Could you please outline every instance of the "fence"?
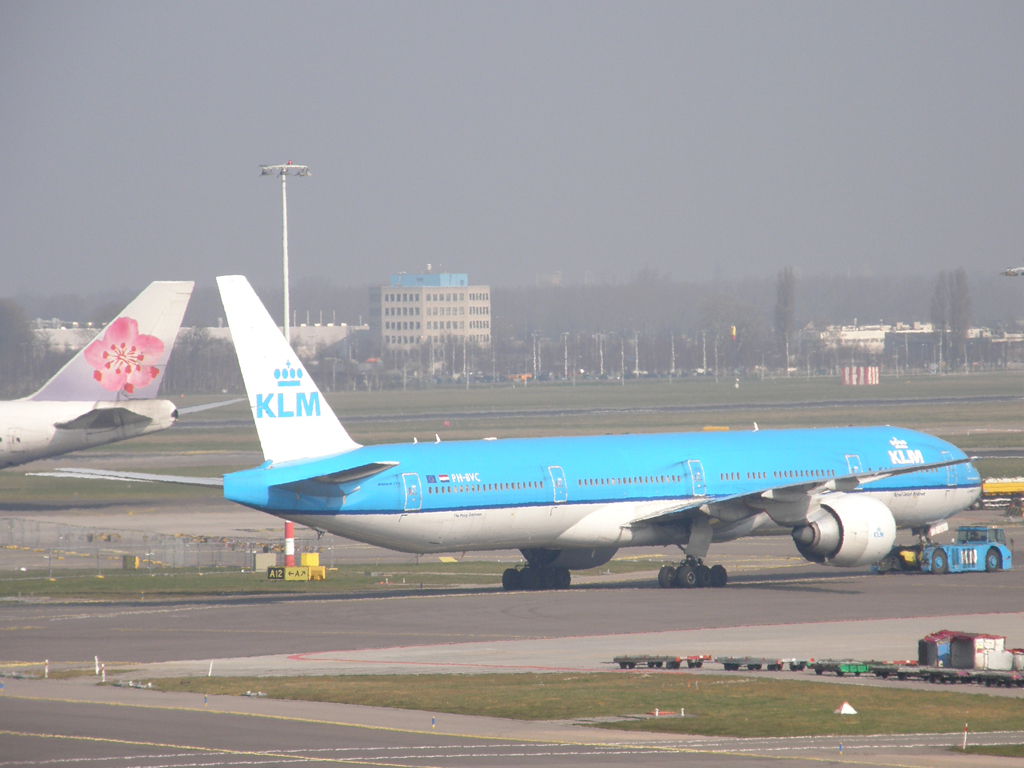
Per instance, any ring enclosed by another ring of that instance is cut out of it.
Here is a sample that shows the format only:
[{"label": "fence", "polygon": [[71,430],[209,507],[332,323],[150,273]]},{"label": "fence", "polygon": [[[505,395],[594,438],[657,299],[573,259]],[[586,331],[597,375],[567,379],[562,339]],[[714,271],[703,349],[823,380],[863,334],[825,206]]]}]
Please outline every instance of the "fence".
[{"label": "fence", "polygon": [[[57,575],[62,571],[90,571],[98,573],[108,570],[122,570],[125,566],[125,558],[137,557],[139,570],[164,571],[211,568],[253,569],[253,555],[266,551],[283,553],[283,540],[252,537],[215,538],[180,534],[174,535],[128,530],[114,530],[19,518],[0,518],[0,571],[27,571]],[[322,551],[330,561],[324,563],[333,567],[333,546],[320,547],[314,531],[297,529],[296,551]]]}]

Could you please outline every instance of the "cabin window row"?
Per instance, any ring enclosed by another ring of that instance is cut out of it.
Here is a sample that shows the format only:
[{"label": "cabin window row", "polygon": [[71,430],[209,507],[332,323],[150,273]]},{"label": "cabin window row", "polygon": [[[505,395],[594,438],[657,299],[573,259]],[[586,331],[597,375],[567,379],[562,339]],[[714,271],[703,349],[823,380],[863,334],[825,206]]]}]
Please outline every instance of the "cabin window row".
[{"label": "cabin window row", "polygon": [[[776,479],[818,479],[835,476],[834,470],[810,469],[812,470],[794,470],[774,471],[772,476]],[[768,479],[768,472],[746,472],[746,480]],[[729,472],[727,473],[720,473],[720,480],[741,480],[741,472]]]},{"label": "cabin window row", "polygon": [[775,471],[774,475],[776,479],[817,479],[836,476],[834,470],[829,470],[813,469],[811,470],[795,470]]},{"label": "cabin window row", "polygon": [[467,485],[446,485],[428,486],[428,494],[435,495],[450,493],[486,492],[497,491],[535,489],[543,489],[546,485],[541,481],[523,481],[519,482],[490,483]]},{"label": "cabin window row", "polygon": [[588,486],[624,485],[647,484],[655,484],[681,481],[681,476],[673,475],[660,475],[658,476],[647,476],[616,478],[600,478],[584,479],[578,480],[578,486]]}]

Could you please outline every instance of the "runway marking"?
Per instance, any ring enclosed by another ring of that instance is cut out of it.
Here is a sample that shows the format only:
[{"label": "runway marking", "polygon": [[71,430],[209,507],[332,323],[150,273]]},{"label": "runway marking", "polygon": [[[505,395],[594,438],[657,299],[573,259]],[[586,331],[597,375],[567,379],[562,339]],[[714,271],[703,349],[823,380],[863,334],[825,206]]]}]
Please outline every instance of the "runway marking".
[{"label": "runway marking", "polygon": [[[496,737],[472,734],[447,733],[441,734],[431,731],[350,723],[301,717],[172,706],[87,701],[53,698],[18,696],[5,697],[33,701],[50,701],[73,704],[90,704],[170,711],[197,712],[260,718],[290,722],[337,726],[418,735],[443,735],[449,738],[459,738],[477,741],[493,741]],[[609,747],[623,749],[624,753],[661,752],[684,754],[711,754],[725,756],[749,757],[754,755],[775,760],[783,759],[835,763],[834,757],[817,757],[806,755],[763,754],[774,750],[770,747],[763,747],[760,754],[755,750],[745,751],[741,748],[721,749],[708,749],[704,742],[699,746],[689,746],[658,744],[640,744],[624,742],[596,743],[582,741],[536,740],[528,738],[516,739],[520,744],[541,746],[552,745],[596,748]],[[198,753],[202,752],[257,757],[277,756],[282,758],[293,757],[309,762],[325,761],[343,764],[361,764],[400,768],[414,768],[410,764],[386,763],[370,758],[364,760],[305,757],[285,753],[257,752],[185,746],[152,742],[139,742],[109,738],[25,733],[0,730],[0,735],[63,739],[180,749]],[[844,760],[852,764],[890,768],[921,768],[911,764],[857,760]],[[873,748],[872,744],[861,744],[859,748]],[[407,746],[394,749],[416,749]],[[823,737],[793,737],[798,739]],[[928,734],[910,734],[921,737]]]},{"label": "runway marking", "polygon": [[[387,768],[433,768],[419,763],[403,763],[383,762],[381,758],[336,758],[281,752],[263,752],[119,739],[114,738],[0,730],[0,735],[35,738],[174,749],[198,755],[228,755],[253,758],[270,758],[306,762],[326,762],[347,765],[366,765]],[[552,756],[565,756],[636,755],[640,752],[706,754],[743,757],[757,756],[774,760],[796,760],[835,763],[834,757],[814,757],[803,755],[785,755],[758,754],[749,752],[709,751],[690,748],[663,746],[635,747],[614,745],[612,750],[520,752],[503,754],[484,754],[430,755],[430,759],[459,757],[522,758]],[[147,768],[203,768],[222,765],[254,765],[273,764],[274,760],[249,760],[228,762],[180,763],[152,766]],[[884,768],[920,768],[916,765],[899,763],[858,760],[853,759],[843,763]],[[95,758],[95,760],[143,760],[173,757],[160,755]],[[41,765],[72,760],[4,763],[0,765]],[[599,748],[606,745],[569,742],[553,742],[570,746]],[[396,757],[396,759],[418,760],[419,755]],[[82,762],[91,758],[77,758],[74,762]]]},{"label": "runway marking", "polygon": [[[89,742],[142,747],[154,747],[166,749],[175,749],[187,752],[232,755],[256,758],[270,758],[309,762],[329,762],[350,765],[370,765],[397,768],[412,768],[411,764],[381,762],[380,760],[319,757],[310,757],[273,752],[261,752],[180,745],[167,743],[127,740],[113,738],[45,733],[37,733],[0,730],[0,735],[34,738]],[[154,766],[150,768],[189,768],[176,763],[174,766]],[[250,761],[246,764],[261,764],[274,762],[269,760],[256,763]],[[211,764],[190,764],[194,766],[225,764],[213,763]],[[114,759],[130,759],[128,758],[110,758]]]}]

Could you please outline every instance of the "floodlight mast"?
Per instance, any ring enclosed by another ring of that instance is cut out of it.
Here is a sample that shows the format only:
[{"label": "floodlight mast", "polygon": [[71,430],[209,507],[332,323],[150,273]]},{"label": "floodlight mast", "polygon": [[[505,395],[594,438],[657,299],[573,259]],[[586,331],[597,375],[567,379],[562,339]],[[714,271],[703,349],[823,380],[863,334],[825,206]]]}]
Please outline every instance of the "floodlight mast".
[{"label": "floodlight mast", "polygon": [[284,319],[283,330],[286,341],[290,345],[289,272],[288,245],[287,213],[286,176],[311,176],[308,166],[293,165],[290,160],[287,164],[260,166],[262,176],[280,176],[282,184],[283,245],[283,276],[284,304]]}]

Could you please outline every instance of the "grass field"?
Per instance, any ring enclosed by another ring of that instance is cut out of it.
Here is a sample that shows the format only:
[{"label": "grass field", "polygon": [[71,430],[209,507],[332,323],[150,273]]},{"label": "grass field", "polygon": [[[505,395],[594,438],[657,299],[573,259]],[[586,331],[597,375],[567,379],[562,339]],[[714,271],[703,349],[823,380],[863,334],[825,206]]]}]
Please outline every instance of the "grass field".
[{"label": "grass field", "polygon": [[[1024,745],[1000,745],[996,746],[968,746],[966,750],[966,754],[972,754],[1020,758],[1024,757]],[[957,753],[962,751],[958,749],[954,748],[950,750]]]},{"label": "grass field", "polygon": [[[1017,730],[1024,715],[1024,700],[974,694],[924,691],[708,674],[612,672],[569,674],[362,676],[208,678],[204,677],[155,680],[152,684],[162,690],[236,695],[259,690],[274,698],[334,702],[528,720],[567,720],[626,717],[659,711],[677,713],[685,707],[686,716],[633,719],[599,724],[605,728],[723,736],[782,736],[946,732],[962,730],[965,720],[973,731]],[[839,716],[832,713],[846,700],[859,712],[856,716]]]}]

